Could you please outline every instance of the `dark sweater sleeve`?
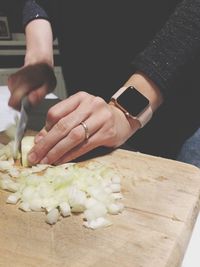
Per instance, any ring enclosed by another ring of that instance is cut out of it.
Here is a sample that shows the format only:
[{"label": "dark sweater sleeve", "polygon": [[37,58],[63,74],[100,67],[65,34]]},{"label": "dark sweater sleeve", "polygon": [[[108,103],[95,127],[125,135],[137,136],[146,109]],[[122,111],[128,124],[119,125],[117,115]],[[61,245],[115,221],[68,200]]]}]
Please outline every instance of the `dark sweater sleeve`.
[{"label": "dark sweater sleeve", "polygon": [[174,12],[160,31],[150,43],[146,49],[136,56],[132,63],[135,70],[143,72],[152,80],[155,82],[166,98],[172,91],[176,81],[177,77],[181,77],[181,72],[182,68],[198,56],[200,49],[200,0],[184,0],[179,3]]},{"label": "dark sweater sleeve", "polygon": [[23,11],[23,26],[25,30],[26,25],[33,20],[39,19],[43,19],[48,20],[51,24],[54,40],[56,36],[56,29],[54,21],[55,21],[54,15],[56,8],[56,1],[42,0],[24,0]]},{"label": "dark sweater sleeve", "polygon": [[28,1],[24,1],[23,16],[23,24],[24,28],[30,21],[37,19],[44,19],[49,20],[49,17],[46,11],[34,0],[26,0]]}]

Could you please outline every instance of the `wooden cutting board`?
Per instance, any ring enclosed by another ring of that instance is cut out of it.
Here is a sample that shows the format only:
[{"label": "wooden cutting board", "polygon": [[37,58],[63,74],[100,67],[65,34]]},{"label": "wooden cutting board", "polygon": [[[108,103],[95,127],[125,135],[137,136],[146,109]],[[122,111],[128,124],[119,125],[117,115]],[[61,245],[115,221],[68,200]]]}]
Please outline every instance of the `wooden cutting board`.
[{"label": "wooden cutting board", "polygon": [[61,219],[56,225],[52,226],[45,223],[45,214],[34,212],[26,213],[18,210],[16,206],[4,204],[8,193],[0,191],[0,266],[5,267],[109,267],[175,267],[180,266],[199,210],[200,188],[200,170],[194,166],[174,161],[119,149],[105,156],[95,158],[94,161],[110,163],[123,177],[122,181],[125,209],[122,214],[110,216],[114,225],[103,229],[93,230],[87,229],[82,226],[82,216],[79,215]]}]

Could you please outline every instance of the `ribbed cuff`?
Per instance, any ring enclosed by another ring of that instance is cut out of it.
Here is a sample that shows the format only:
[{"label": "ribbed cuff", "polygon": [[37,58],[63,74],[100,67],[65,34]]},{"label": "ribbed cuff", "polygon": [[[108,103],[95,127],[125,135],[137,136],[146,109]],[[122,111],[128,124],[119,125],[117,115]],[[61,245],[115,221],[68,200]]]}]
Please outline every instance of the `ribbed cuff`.
[{"label": "ribbed cuff", "polygon": [[164,98],[168,97],[170,92],[169,91],[169,87],[171,86],[171,82],[168,80],[166,80],[158,70],[157,63],[147,57],[141,56],[143,55],[138,55],[132,63],[132,67],[134,71],[134,72],[138,71],[143,73],[151,80],[156,84],[162,93]]}]

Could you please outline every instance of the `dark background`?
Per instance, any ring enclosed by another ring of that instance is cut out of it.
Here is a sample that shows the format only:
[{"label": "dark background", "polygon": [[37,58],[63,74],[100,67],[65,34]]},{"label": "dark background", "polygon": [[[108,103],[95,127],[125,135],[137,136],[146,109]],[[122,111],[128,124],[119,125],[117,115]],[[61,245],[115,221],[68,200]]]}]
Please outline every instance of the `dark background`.
[{"label": "dark background", "polygon": [[[9,28],[11,34],[14,33],[24,33],[24,31],[22,21],[23,0],[0,0],[0,16],[6,16],[8,20]],[[5,55],[7,56],[0,56],[0,68],[8,68],[12,67],[14,68],[23,66],[24,62],[24,56],[17,55],[15,56],[11,56]],[[54,56],[55,66],[60,66],[60,59],[59,55]],[[8,49],[13,49],[13,46],[4,45],[2,41],[0,48],[1,50]],[[24,46],[16,47],[15,45],[15,49],[25,49],[25,45]],[[57,48],[56,44],[54,47]]]},{"label": "dark background", "polygon": [[10,30],[10,32],[15,33],[19,32],[23,32],[22,19],[22,2],[24,1],[18,0],[0,0],[0,16],[7,16]]},{"label": "dark background", "polygon": [[[11,34],[14,33],[22,33],[24,32],[22,22],[22,0],[0,0],[0,16],[6,16],[8,20],[9,29]],[[0,58],[0,68],[17,68],[23,66],[24,62],[24,56],[22,55],[14,55],[16,56],[10,55],[1,55]],[[0,47],[1,50],[5,50],[10,49],[10,50],[15,49],[23,50],[25,49],[25,45],[23,46],[15,47],[7,45],[4,45],[4,44],[2,40]]]}]

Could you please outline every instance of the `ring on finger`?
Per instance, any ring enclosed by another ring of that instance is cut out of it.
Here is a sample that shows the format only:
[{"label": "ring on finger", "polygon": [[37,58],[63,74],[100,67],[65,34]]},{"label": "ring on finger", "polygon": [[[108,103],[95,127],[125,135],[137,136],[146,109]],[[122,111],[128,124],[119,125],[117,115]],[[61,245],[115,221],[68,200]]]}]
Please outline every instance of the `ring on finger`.
[{"label": "ring on finger", "polygon": [[84,129],[85,133],[85,140],[87,141],[89,138],[89,131],[87,126],[85,122],[82,122],[80,123]]}]

